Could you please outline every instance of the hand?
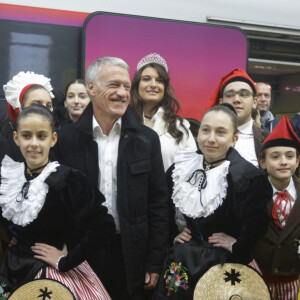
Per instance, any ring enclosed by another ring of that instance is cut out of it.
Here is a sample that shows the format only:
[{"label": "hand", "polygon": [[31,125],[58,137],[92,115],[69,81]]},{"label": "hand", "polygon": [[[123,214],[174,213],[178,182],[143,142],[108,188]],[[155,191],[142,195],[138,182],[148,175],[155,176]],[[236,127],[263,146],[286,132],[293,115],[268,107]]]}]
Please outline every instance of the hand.
[{"label": "hand", "polygon": [[178,242],[182,244],[185,242],[191,241],[189,240],[193,237],[191,235],[191,231],[190,229],[186,227],[175,239],[175,242]]},{"label": "hand", "polygon": [[32,251],[38,255],[34,255],[34,258],[39,259],[47,263],[54,268],[56,267],[56,264],[60,256],[64,255],[65,256],[68,254],[67,247],[64,243],[63,247],[62,251],[52,246],[46,244],[40,243],[36,243],[35,245],[31,247]]},{"label": "hand", "polygon": [[145,282],[144,289],[149,290],[155,288],[156,285],[159,277],[159,274],[157,273],[152,273],[146,272],[145,277]]},{"label": "hand", "polygon": [[237,240],[231,236],[224,233],[214,233],[213,235],[208,238],[208,242],[213,244],[214,247],[221,247],[229,251],[232,251],[232,246]]},{"label": "hand", "polygon": [[17,237],[11,237],[13,238],[9,241],[8,246],[9,247],[15,246],[18,242],[16,238]]}]

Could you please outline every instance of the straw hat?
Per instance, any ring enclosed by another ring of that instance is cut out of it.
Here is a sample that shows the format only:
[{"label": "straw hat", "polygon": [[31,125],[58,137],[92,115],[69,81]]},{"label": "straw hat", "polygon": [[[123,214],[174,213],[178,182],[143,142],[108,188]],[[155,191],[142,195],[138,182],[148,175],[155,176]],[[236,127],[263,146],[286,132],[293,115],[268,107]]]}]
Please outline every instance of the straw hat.
[{"label": "straw hat", "polygon": [[61,283],[55,280],[51,279],[38,279],[27,283],[18,288],[14,293],[10,295],[9,300],[35,300],[33,299],[42,300],[49,300],[47,299],[56,300],[75,300],[75,298],[71,291],[65,286]]},{"label": "straw hat", "polygon": [[211,268],[201,277],[196,286],[194,293],[194,300],[201,300],[205,299],[222,300],[271,300],[270,292],[264,280],[257,271],[246,265],[226,263],[223,266],[219,264]]}]

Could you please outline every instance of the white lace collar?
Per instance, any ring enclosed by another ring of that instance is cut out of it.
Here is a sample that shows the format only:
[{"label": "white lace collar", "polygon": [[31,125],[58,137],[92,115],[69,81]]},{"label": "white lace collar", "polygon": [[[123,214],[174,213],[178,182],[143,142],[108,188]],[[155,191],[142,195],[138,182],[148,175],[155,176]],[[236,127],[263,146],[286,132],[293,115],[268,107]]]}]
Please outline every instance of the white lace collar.
[{"label": "white lace collar", "polygon": [[28,198],[18,202],[16,201],[17,197],[21,191],[24,184],[27,181],[24,174],[25,167],[23,163],[16,162],[6,155],[2,161],[1,172],[0,199],[0,205],[2,208],[2,213],[3,217],[13,222],[13,223],[24,227],[30,223],[35,219],[42,208],[43,207],[48,190],[48,185],[43,181],[53,172],[55,172],[60,163],[56,162],[49,162],[39,176],[29,181]]},{"label": "white lace collar", "polygon": [[196,182],[192,184],[187,182],[195,170],[203,170],[203,155],[198,154],[195,152],[179,151],[175,158],[175,167],[172,176],[174,184],[172,198],[175,205],[182,213],[189,217],[193,218],[206,217],[214,213],[214,212],[223,202],[226,197],[228,184],[226,176],[228,174],[230,162],[226,160],[220,165],[206,172],[207,180],[207,185],[201,192],[201,203],[200,200],[200,193],[198,190],[198,186],[200,178],[197,178]]}]

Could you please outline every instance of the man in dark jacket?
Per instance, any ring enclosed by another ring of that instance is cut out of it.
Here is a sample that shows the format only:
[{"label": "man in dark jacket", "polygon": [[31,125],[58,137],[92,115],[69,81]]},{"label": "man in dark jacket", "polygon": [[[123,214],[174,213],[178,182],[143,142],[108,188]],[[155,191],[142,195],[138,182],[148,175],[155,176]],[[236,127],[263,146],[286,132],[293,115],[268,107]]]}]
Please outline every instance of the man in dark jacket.
[{"label": "man in dark jacket", "polygon": [[271,102],[271,90],[272,88],[270,84],[262,82],[257,82],[256,84],[257,92],[256,96],[257,100],[257,108],[259,112],[261,117],[260,122],[261,120],[261,128],[266,131],[271,132],[278,123],[279,119],[275,117],[274,116],[271,112],[270,110]]},{"label": "man in dark jacket", "polygon": [[123,60],[116,58],[104,57],[93,62],[87,70],[86,79],[88,90],[92,101],[78,121],[64,128],[59,135],[59,141],[56,148],[56,157],[60,162],[83,171],[105,196],[106,200],[105,205],[114,218],[117,230],[115,238],[107,244],[89,260],[92,267],[102,281],[113,299],[143,299],[143,290],[154,288],[161,270],[168,242],[168,197],[158,135],[152,130],[140,124],[133,110],[128,106],[130,99],[130,81],[127,64]]},{"label": "man in dark jacket", "polygon": [[300,112],[297,112],[294,117],[294,118],[290,120],[290,122],[295,132],[300,139]]}]

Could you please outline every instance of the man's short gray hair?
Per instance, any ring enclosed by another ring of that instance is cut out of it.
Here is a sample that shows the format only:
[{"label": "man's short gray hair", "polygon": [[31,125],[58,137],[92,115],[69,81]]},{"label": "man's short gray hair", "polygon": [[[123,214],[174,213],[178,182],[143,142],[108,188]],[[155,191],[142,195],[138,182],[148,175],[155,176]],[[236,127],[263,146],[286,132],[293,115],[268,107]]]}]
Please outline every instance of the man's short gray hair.
[{"label": "man's short gray hair", "polygon": [[87,88],[88,90],[88,86],[89,82],[92,82],[99,86],[100,82],[99,81],[99,74],[101,70],[104,65],[114,65],[119,66],[125,69],[129,72],[129,67],[127,63],[123,60],[119,58],[115,57],[103,57],[93,61],[88,68],[86,73],[86,77],[85,79]]}]

